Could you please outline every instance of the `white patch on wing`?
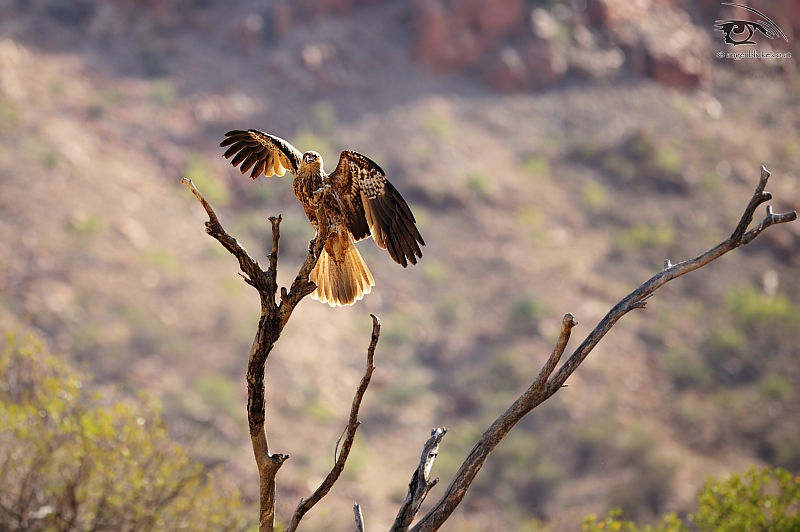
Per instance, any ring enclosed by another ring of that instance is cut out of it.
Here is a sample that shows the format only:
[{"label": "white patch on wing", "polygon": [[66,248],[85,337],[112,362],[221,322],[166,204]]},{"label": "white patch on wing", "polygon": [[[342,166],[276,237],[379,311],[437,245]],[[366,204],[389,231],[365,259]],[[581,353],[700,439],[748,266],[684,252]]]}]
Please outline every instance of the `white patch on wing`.
[{"label": "white patch on wing", "polygon": [[384,176],[377,172],[374,174],[365,173],[362,178],[362,184],[363,190],[368,199],[372,200],[384,193]]}]

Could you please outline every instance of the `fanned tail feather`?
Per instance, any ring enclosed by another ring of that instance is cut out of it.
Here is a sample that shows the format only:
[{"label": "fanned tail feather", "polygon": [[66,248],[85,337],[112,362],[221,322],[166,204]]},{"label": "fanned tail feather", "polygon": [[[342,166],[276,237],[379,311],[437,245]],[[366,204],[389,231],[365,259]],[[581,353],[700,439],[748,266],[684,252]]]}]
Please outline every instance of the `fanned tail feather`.
[{"label": "fanned tail feather", "polygon": [[370,292],[375,283],[374,279],[366,264],[354,244],[350,234],[345,235],[331,235],[323,250],[315,267],[310,276],[310,280],[317,285],[317,289],[311,294],[312,298],[332,306],[350,306]]}]

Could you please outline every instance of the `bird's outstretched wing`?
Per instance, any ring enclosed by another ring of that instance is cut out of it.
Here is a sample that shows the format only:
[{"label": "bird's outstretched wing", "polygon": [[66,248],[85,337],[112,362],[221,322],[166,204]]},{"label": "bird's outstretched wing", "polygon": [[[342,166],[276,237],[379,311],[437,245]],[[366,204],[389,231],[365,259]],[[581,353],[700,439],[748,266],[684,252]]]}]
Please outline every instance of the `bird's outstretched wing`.
[{"label": "bird's outstretched wing", "polygon": [[336,170],[328,176],[329,183],[344,203],[349,220],[349,227],[356,241],[364,239],[371,234],[378,246],[388,251],[393,260],[404,267],[409,263],[416,264],[418,258],[422,257],[420,246],[425,244],[415,224],[415,219],[407,203],[391,183],[386,179],[385,172],[373,161],[361,154],[351,151],[342,151]]},{"label": "bird's outstretched wing", "polygon": [[235,167],[240,165],[241,174],[245,174],[252,166],[251,178],[255,179],[263,173],[267,177],[274,175],[283,176],[288,169],[295,176],[301,163],[302,154],[288,142],[278,137],[256,130],[251,129],[246,131],[238,130],[231,131],[225,134],[227,138],[220,143],[220,147],[230,146],[223,155],[227,159],[234,156],[231,164]]}]

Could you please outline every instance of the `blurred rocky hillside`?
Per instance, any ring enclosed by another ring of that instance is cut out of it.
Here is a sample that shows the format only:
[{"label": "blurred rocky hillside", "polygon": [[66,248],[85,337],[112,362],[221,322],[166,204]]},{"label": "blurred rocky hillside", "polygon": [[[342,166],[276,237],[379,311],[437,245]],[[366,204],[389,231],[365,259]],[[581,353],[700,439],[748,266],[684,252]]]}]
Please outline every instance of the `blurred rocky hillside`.
[{"label": "blurred rocky hillside", "polygon": [[[290,283],[313,235],[287,178],[251,181],[230,167],[217,146],[228,129],[257,127],[322,154],[331,170],[341,149],[354,149],[376,159],[411,205],[427,244],[420,265],[403,270],[370,241],[359,245],[378,283],[371,294],[351,308],[333,309],[308,299],[299,306],[267,366],[268,430],[275,450],[292,455],[279,476],[279,514],[284,515],[326,475],[363,367],[373,311],[384,323],[375,376],[364,402],[359,438],[341,484],[308,517],[308,530],[350,530],[352,500],[360,501],[371,529],[389,526],[431,426],[450,428],[434,470],[443,482],[429,496],[435,501],[476,437],[533,380],[550,351],[564,312],[576,314],[575,344],[626,293],[660,269],[665,258],[678,263],[715,245],[731,233],[757,182],[761,163],[774,172],[769,187],[776,212],[800,207],[800,84],[794,59],[717,59],[717,51],[730,49],[713,29],[714,19],[745,16],[715,2],[529,1],[372,0],[276,1],[11,0],[0,5],[0,320],[34,327],[59,354],[130,394],[146,389],[161,400],[170,432],[209,465],[221,463],[253,501],[258,495],[245,417],[244,370],[259,311],[257,295],[237,276],[237,263],[203,232],[204,213],[179,178],[189,176],[214,205],[225,228],[263,262],[270,242],[269,216],[283,214],[279,282]],[[668,510],[689,513],[704,479],[756,463],[800,470],[800,224],[773,227],[748,247],[667,286],[642,311],[622,319],[560,393],[522,422],[492,456],[447,530],[535,529],[540,518],[554,530],[574,530],[584,515],[620,505],[630,518],[647,519]],[[757,39],[759,49],[798,52],[798,1],[756,2],[789,37],[784,41]]]}]

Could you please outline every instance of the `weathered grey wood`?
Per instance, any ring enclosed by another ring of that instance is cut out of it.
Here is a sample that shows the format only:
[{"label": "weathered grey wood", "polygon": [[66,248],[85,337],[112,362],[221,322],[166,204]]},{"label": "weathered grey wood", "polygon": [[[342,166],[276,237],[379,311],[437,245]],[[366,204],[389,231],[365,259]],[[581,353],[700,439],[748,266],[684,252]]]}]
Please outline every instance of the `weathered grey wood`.
[{"label": "weathered grey wood", "polygon": [[364,521],[360,505],[356,503],[353,508],[354,516],[356,527],[356,532],[365,532],[365,528]]}]

